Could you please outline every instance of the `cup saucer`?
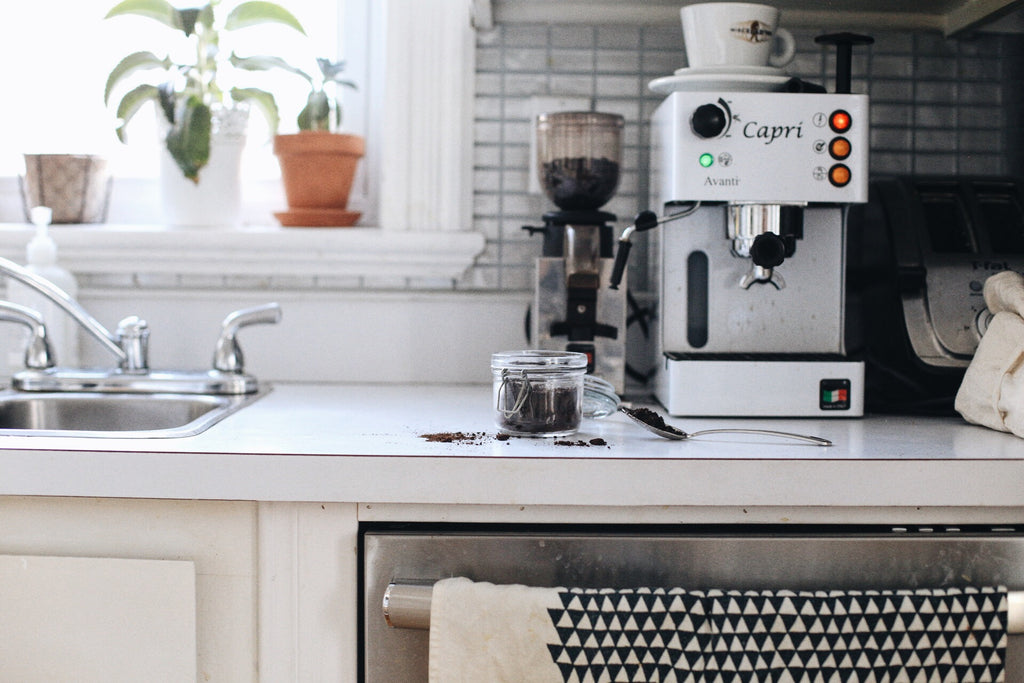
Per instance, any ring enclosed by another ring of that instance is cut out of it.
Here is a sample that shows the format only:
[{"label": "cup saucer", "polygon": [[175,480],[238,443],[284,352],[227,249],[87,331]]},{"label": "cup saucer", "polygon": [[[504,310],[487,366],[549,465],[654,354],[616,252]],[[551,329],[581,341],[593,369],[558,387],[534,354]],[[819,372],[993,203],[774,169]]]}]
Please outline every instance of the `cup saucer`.
[{"label": "cup saucer", "polygon": [[786,74],[773,71],[769,74],[759,73],[749,74],[720,71],[716,72],[694,72],[684,70],[671,76],[661,77],[650,82],[648,86],[651,91],[666,95],[679,91],[710,91],[714,90],[729,91],[768,92],[781,91],[790,78]]},{"label": "cup saucer", "polygon": [[784,68],[771,66],[724,65],[723,65],[700,67],[686,67],[678,69],[673,73],[679,76],[716,76],[723,75],[780,77],[786,75]]}]

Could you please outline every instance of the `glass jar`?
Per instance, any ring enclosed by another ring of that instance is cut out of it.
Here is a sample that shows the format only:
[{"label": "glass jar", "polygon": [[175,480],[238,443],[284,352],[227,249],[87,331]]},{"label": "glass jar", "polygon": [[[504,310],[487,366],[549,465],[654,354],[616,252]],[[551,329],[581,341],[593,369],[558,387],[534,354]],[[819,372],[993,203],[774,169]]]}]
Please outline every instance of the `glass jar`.
[{"label": "glass jar", "polygon": [[540,437],[558,437],[571,435],[578,431],[582,415],[584,377],[588,359],[584,353],[536,350],[498,352],[492,355],[493,397],[496,424],[503,433],[519,436]]}]

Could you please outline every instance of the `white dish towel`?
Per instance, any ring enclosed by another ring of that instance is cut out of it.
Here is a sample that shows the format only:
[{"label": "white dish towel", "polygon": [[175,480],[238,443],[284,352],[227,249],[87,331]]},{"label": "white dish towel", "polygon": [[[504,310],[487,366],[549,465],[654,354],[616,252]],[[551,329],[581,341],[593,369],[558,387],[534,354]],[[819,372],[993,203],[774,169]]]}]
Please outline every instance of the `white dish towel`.
[{"label": "white dish towel", "polygon": [[968,368],[955,399],[955,409],[969,422],[1024,437],[1024,277],[1013,271],[1004,271],[986,279],[983,291],[986,305],[993,316]]},{"label": "white dish towel", "polygon": [[685,590],[676,588],[598,589],[539,588],[473,582],[463,577],[435,583],[431,608],[429,680],[433,683],[592,683],[628,681],[655,683],[919,683],[1004,682],[1007,598],[1005,589],[995,587],[862,591],[789,591]]}]

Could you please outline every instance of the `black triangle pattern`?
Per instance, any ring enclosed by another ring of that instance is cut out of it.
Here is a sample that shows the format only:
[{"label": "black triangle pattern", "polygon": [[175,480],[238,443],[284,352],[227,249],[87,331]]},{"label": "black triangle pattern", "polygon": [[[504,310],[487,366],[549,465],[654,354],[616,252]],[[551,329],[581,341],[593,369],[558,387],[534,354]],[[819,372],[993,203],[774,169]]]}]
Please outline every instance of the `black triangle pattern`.
[{"label": "black triangle pattern", "polygon": [[565,683],[1003,683],[1005,666],[1007,595],[1003,587],[912,590],[816,591],[762,591],[654,589],[557,589],[562,607],[547,610],[561,642],[548,644],[549,652]]}]

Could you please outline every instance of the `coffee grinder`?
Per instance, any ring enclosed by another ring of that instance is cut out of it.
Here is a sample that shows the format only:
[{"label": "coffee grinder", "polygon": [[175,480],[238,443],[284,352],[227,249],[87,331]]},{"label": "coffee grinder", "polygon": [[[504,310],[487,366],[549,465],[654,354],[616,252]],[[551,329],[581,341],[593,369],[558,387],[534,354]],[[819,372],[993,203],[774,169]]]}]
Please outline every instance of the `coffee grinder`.
[{"label": "coffee grinder", "polygon": [[543,227],[523,226],[527,231],[543,234],[543,252],[536,264],[535,291],[530,327],[534,347],[539,349],[577,351],[588,355],[588,372],[612,384],[619,394],[624,391],[625,373],[626,303],[625,290],[611,290],[603,286],[609,279],[614,259],[613,214],[599,210],[613,197],[619,183],[623,116],[593,112],[556,112],[539,115],[536,124],[538,177],[545,194],[559,209],[543,214]]},{"label": "coffee grinder", "polygon": [[864,364],[845,353],[845,284],[848,205],[867,202],[868,179],[869,115],[867,96],[850,94],[850,50],[872,39],[850,33],[819,37],[818,42],[838,45],[836,93],[780,78],[777,86],[763,78],[737,78],[724,86],[720,77],[704,85],[691,78],[667,77],[651,83],[651,88],[668,93],[652,120],[652,190],[655,204],[666,216],[687,206],[691,214],[660,231],[657,268],[659,304],[655,335],[660,356],[655,393],[670,414],[678,416],[726,416],[847,417],[863,415]]}]

